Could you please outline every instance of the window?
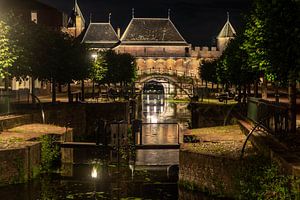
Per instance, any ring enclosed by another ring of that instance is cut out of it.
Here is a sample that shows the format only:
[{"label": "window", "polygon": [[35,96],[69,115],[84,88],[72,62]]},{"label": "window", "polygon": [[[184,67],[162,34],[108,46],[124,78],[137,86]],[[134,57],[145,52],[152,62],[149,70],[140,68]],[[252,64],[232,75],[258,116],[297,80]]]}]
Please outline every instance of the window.
[{"label": "window", "polygon": [[38,15],[37,17],[37,11],[31,11],[31,21],[34,21],[32,22],[37,23],[37,19]]}]

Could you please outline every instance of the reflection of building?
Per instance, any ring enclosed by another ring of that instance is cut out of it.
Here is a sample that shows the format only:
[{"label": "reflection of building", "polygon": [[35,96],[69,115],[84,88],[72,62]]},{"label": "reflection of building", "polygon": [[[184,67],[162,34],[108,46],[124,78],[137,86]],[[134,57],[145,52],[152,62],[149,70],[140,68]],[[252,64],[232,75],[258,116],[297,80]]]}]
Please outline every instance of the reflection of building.
[{"label": "reflection of building", "polygon": [[94,50],[113,49],[119,53],[129,53],[135,56],[139,74],[154,74],[174,74],[182,76],[199,77],[198,71],[201,61],[207,59],[214,59],[219,57],[230,39],[234,37],[235,31],[230,22],[229,18],[219,34],[217,38],[217,47],[198,47],[192,48],[181,35],[169,17],[167,18],[135,18],[133,14],[133,17],[122,36],[120,38],[120,31],[118,28],[118,35],[113,29],[110,23],[91,23],[86,32],[83,41],[89,45]]}]

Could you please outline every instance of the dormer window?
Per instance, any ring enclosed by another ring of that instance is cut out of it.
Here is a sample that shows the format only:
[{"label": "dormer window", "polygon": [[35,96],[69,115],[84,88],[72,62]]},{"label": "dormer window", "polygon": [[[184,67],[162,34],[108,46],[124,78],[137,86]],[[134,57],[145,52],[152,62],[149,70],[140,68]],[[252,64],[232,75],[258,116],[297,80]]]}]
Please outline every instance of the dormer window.
[{"label": "dormer window", "polygon": [[37,24],[38,17],[37,12],[38,11],[31,11],[31,21],[32,21]]}]

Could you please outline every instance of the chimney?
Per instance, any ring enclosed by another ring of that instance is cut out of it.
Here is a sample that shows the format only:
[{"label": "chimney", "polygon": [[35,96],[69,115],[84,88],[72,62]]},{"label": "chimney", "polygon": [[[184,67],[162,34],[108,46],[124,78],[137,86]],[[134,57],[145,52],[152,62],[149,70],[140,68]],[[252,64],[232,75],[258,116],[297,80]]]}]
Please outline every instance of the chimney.
[{"label": "chimney", "polygon": [[120,28],[117,28],[117,35],[120,40],[121,37],[121,32]]}]

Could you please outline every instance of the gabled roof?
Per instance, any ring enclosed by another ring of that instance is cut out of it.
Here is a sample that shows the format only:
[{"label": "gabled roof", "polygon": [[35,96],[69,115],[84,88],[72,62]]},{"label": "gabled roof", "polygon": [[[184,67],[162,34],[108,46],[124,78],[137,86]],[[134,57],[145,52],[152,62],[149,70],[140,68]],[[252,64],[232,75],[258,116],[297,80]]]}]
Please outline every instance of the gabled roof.
[{"label": "gabled roof", "polygon": [[152,44],[161,44],[165,45],[169,44],[188,45],[187,43],[178,31],[172,22],[169,18],[133,18],[129,24],[121,39],[121,44],[138,44],[143,45],[151,43]]},{"label": "gabled roof", "polygon": [[90,23],[85,34],[82,42],[89,44],[91,45],[89,46],[95,46],[95,48],[111,48],[115,46],[119,41],[119,39],[115,31],[111,25],[110,23]]},{"label": "gabled roof", "polygon": [[68,27],[75,27],[76,20],[76,16],[80,16],[83,21],[83,24],[85,24],[85,19],[78,4],[77,0],[75,0],[74,6],[72,10],[72,14],[71,12],[68,22]]},{"label": "gabled roof", "polygon": [[228,37],[230,38],[235,37],[236,33],[236,32],[230,22],[229,17],[228,17],[227,21],[223,27],[221,31],[217,37],[218,38],[228,38]]}]

